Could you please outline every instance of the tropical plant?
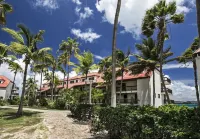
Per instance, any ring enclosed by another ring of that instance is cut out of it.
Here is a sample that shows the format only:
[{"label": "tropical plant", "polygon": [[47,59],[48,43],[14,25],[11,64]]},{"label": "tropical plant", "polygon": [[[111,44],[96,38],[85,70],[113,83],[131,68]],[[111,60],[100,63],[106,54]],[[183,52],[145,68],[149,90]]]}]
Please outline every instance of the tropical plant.
[{"label": "tropical plant", "polygon": [[195,82],[195,86],[197,101],[198,105],[200,106],[199,94],[198,85],[197,76],[197,72],[196,61],[194,57],[194,52],[198,49],[200,48],[199,43],[199,39],[197,36],[197,39],[196,37],[190,47],[186,49],[184,53],[180,56],[178,60],[180,63],[184,63],[185,64],[189,62],[192,62],[193,63],[194,77]]},{"label": "tropical plant", "polygon": [[[95,64],[94,63],[93,54],[90,52],[86,51],[85,53],[84,51],[82,55],[77,54],[76,57],[78,61],[78,64],[73,64],[74,67],[75,65],[74,71],[76,71],[76,73],[82,73],[80,74],[85,75],[85,90],[86,88],[86,83],[89,71],[95,69],[97,69],[97,65]],[[91,102],[90,99],[89,102]]]},{"label": "tropical plant", "polygon": [[12,6],[6,3],[5,0],[0,0],[0,25],[6,25],[6,14],[12,12],[13,10]]},{"label": "tropical plant", "polygon": [[[155,106],[155,72],[156,68],[158,68],[160,64],[159,61],[159,47],[156,46],[156,42],[151,38],[146,38],[148,39],[143,39],[143,40],[142,44],[136,44],[136,49],[138,50],[139,54],[134,54],[138,61],[130,64],[129,67],[133,74],[139,74],[143,72],[144,71],[146,71],[146,74],[149,75],[152,71],[153,75],[153,106]],[[171,52],[170,53],[171,47],[169,47],[163,51],[163,62],[166,63],[168,62],[166,61],[172,61],[167,59],[172,55],[174,54]]]},{"label": "tropical plant", "polygon": [[116,107],[116,43],[117,31],[118,21],[121,5],[121,0],[118,0],[117,5],[115,16],[114,25],[113,32],[112,47],[112,84],[111,91],[112,89],[111,96],[111,105],[112,107]]},{"label": "tropical plant", "polygon": [[94,103],[96,103],[100,101],[104,98],[104,94],[103,94],[102,90],[94,88],[92,90],[92,99]]},{"label": "tropical plant", "polygon": [[9,70],[10,68],[11,72],[14,72],[14,77],[12,86],[11,91],[11,95],[13,90],[14,89],[15,81],[16,76],[18,72],[22,73],[23,71],[22,67],[17,63],[15,62],[9,61]]},{"label": "tropical plant", "polygon": [[[127,66],[128,66],[130,58],[129,60],[130,50],[129,48],[126,54],[122,51],[118,49],[116,52],[116,61],[117,59],[116,65],[119,69],[120,68],[121,79],[120,88],[120,95],[119,99],[120,97],[119,101],[121,98],[122,86],[123,80],[124,72],[127,72],[128,70]],[[119,102],[120,104],[120,101]]]},{"label": "tropical plant", "polygon": [[[69,37],[68,37],[66,42],[66,40],[62,40],[62,43],[61,43],[58,51],[62,53],[61,54],[58,59],[63,65],[64,69],[65,69],[64,78],[65,80],[65,73],[67,73],[67,90],[68,88],[69,75],[70,69],[70,59],[73,54],[76,55],[79,51],[79,47],[78,49],[79,43],[75,40],[77,39],[73,39]],[[66,68],[66,64],[67,66],[67,71]],[[63,82],[63,86],[64,88],[64,84]]]},{"label": "tropical plant", "polygon": [[177,24],[182,23],[184,20],[184,14],[177,14],[176,11],[177,7],[176,6],[176,2],[170,2],[167,4],[166,0],[160,0],[159,2],[150,9],[146,11],[145,17],[144,17],[142,25],[142,32],[145,36],[149,37],[153,35],[155,33],[153,32],[158,32],[157,37],[157,47],[159,47],[160,53],[159,59],[160,63],[160,72],[162,84],[164,88],[165,94],[166,94],[168,103],[170,103],[169,95],[168,95],[166,87],[164,83],[163,70],[163,53],[164,43],[166,38],[169,38],[169,35],[167,31],[167,25],[172,23]]},{"label": "tropical plant", "polygon": [[31,106],[35,105],[36,104],[37,90],[37,85],[33,78],[28,78],[26,82],[26,94],[28,101],[28,105]]},{"label": "tropical plant", "polygon": [[37,47],[37,43],[44,41],[42,35],[44,34],[44,30],[40,30],[36,35],[31,34],[31,33],[28,28],[21,24],[20,23],[17,27],[19,28],[19,31],[17,31],[7,28],[3,28],[3,30],[11,35],[14,40],[10,45],[10,48],[14,53],[19,54],[24,56],[24,62],[25,64],[23,81],[23,85],[21,97],[20,104],[17,112],[17,116],[21,116],[23,113],[23,104],[25,92],[25,88],[26,82],[27,73],[28,65],[29,65],[31,61],[38,60],[42,57],[44,52],[46,51],[50,51],[52,49],[47,47],[39,49]]}]

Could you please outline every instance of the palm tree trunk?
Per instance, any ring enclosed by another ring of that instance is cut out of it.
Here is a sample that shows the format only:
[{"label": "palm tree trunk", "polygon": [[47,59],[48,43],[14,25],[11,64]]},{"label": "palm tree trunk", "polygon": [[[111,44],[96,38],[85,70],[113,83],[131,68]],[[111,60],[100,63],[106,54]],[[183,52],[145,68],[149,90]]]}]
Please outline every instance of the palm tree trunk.
[{"label": "palm tree trunk", "polygon": [[155,108],[155,70],[153,70],[153,105]]},{"label": "palm tree trunk", "polygon": [[[86,92],[87,81],[88,73],[86,73],[85,82],[85,89],[84,89]],[[88,97],[88,104],[89,102],[89,95]]]},{"label": "palm tree trunk", "polygon": [[119,103],[120,105],[121,97],[122,89],[123,77],[123,69],[121,72],[122,75],[121,78],[120,91]]},{"label": "palm tree trunk", "polygon": [[14,77],[12,86],[11,91],[10,98],[11,100],[11,96],[13,92],[15,81],[16,76],[17,72],[17,69],[14,73]]},{"label": "palm tree trunk", "polygon": [[70,70],[69,72],[70,66],[68,62],[67,71],[67,90],[68,88],[69,76],[69,74]]},{"label": "palm tree trunk", "polygon": [[26,61],[25,66],[24,74],[23,81],[23,85],[21,97],[20,102],[16,116],[18,116],[16,117],[22,116],[23,112],[23,104],[25,92],[26,80],[27,74],[28,64]]},{"label": "palm tree trunk", "polygon": [[40,86],[40,93],[39,96],[41,100],[41,92],[42,86],[42,82],[43,78],[42,80],[43,69],[42,68],[41,73]]},{"label": "palm tree trunk", "polygon": [[117,31],[118,21],[121,5],[121,0],[118,0],[116,11],[114,24],[113,33],[112,49],[112,85],[111,100],[111,107],[116,107],[116,43]]},{"label": "palm tree trunk", "polygon": [[200,106],[199,94],[198,87],[197,73],[196,62],[195,58],[194,60],[193,58],[193,62],[194,76],[195,84],[196,94],[198,106]]},{"label": "palm tree trunk", "polygon": [[166,86],[164,82],[163,69],[163,49],[165,37],[166,27],[165,19],[161,19],[160,23],[162,26],[160,29],[160,31],[158,35],[158,45],[156,46],[160,47],[160,62],[159,60],[160,66],[160,72],[161,82],[164,89],[165,95],[166,95],[168,104],[170,104],[170,100],[169,95],[167,91]]},{"label": "palm tree trunk", "polygon": [[53,98],[51,98],[53,102],[54,89],[54,79],[55,69],[53,67],[52,74],[52,79],[53,77],[52,82],[52,92],[51,97]]}]

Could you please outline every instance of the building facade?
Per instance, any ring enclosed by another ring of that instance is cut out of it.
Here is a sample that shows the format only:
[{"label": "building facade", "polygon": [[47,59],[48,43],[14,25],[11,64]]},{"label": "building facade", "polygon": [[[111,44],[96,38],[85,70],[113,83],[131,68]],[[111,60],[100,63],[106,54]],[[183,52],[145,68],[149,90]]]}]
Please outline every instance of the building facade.
[{"label": "building facade", "polygon": [[195,50],[194,56],[196,61],[197,73],[198,82],[199,88],[200,90],[200,47],[196,52]]},{"label": "building facade", "polygon": [[11,80],[4,76],[0,75],[0,99],[6,99],[4,100],[15,98],[13,97],[19,96],[18,89],[14,83],[14,86],[12,91],[13,82]]},{"label": "building facade", "polygon": [[[116,86],[117,102],[120,102],[120,104],[128,104],[141,105],[139,106],[146,105],[153,105],[153,78],[152,73],[146,74],[146,72],[137,75],[133,75],[128,72],[127,71],[124,75],[122,85],[122,91],[120,96],[120,93],[121,77],[117,77],[116,82]],[[102,78],[104,74],[98,73],[90,73],[88,74],[87,83],[85,77],[86,76],[77,76],[70,78],[69,77],[68,85],[68,89],[72,89],[76,88],[81,90],[85,90],[85,87],[87,87],[86,91],[87,89],[89,92],[89,82],[92,82],[92,88],[96,88],[101,89],[106,95],[106,87],[105,82]],[[166,98],[163,87],[162,86],[160,76],[160,72],[157,70],[155,70],[155,106],[157,107],[165,104],[166,102]],[[51,95],[51,89],[49,84],[43,84],[43,88],[41,90],[41,95],[43,96],[50,97]],[[170,78],[164,77],[168,93],[170,97],[171,99],[172,97],[171,82]],[[57,86],[57,90],[59,90],[63,88],[63,83],[66,89],[67,81],[66,79],[64,82],[61,82],[59,86]],[[54,98],[59,97],[59,91],[58,91],[54,94]]]}]

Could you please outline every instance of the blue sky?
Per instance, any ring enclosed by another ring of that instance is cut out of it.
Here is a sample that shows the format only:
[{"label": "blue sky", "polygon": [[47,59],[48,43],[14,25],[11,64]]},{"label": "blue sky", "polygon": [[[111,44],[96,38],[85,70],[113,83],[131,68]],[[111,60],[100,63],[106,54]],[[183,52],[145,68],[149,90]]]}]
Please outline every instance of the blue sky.
[{"label": "blue sky", "polygon": [[[44,41],[39,47],[44,47],[48,46],[53,48],[53,53],[55,54],[62,40],[66,39],[68,37],[72,37],[77,38],[80,43],[80,50],[89,50],[96,55],[95,62],[98,62],[100,58],[107,56],[111,54],[112,34],[114,15],[115,14],[116,0],[101,0],[98,4],[96,0],[19,0],[21,1],[5,0],[14,7],[14,12],[7,16],[7,28],[17,29],[16,26],[18,23],[22,23],[29,27],[31,31],[35,33],[39,30],[45,30]],[[117,38],[117,47],[125,52],[130,46],[132,53],[136,52],[134,47],[135,43],[140,43],[142,38],[140,29],[143,15],[144,17],[145,10],[153,6],[159,0],[122,0],[122,7],[119,20],[120,22]],[[170,35],[170,39],[166,42],[166,46],[171,45],[175,56],[180,55],[192,42],[197,35],[196,17],[196,13],[194,5],[194,0],[176,0],[178,5],[177,12],[181,12],[185,14],[185,23],[178,25],[173,25],[171,24],[168,26]],[[164,72],[171,77],[171,79],[175,81],[174,83],[180,86],[184,85],[187,89],[179,90],[177,86],[173,87],[173,91],[180,95],[180,94],[188,91],[194,94],[192,65],[190,64],[185,68],[178,68],[181,67],[185,67],[176,63],[172,63],[165,66]],[[8,44],[12,39],[9,35],[2,31],[0,31],[0,41]],[[4,70],[0,69],[0,73]],[[190,99],[194,99],[194,95],[193,97]],[[171,1],[173,0],[166,0]]]}]

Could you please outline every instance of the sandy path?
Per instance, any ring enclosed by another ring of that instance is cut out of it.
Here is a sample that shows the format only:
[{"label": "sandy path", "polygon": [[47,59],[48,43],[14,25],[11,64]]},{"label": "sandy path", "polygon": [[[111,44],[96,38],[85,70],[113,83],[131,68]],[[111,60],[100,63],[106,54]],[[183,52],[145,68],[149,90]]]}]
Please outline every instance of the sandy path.
[{"label": "sandy path", "polygon": [[[84,124],[75,123],[73,119],[67,116],[68,115],[70,114],[70,111],[47,110],[41,110],[26,108],[23,109],[26,110],[43,112],[41,115],[44,119],[40,124],[33,126],[20,129],[21,130],[17,132],[10,135],[9,136],[10,139],[56,139],[87,139],[92,138],[91,133],[88,131],[90,130],[88,125]],[[9,108],[18,109],[15,107],[7,107],[7,106],[3,108]],[[7,135],[4,135],[4,137],[8,137],[8,133]]]}]

